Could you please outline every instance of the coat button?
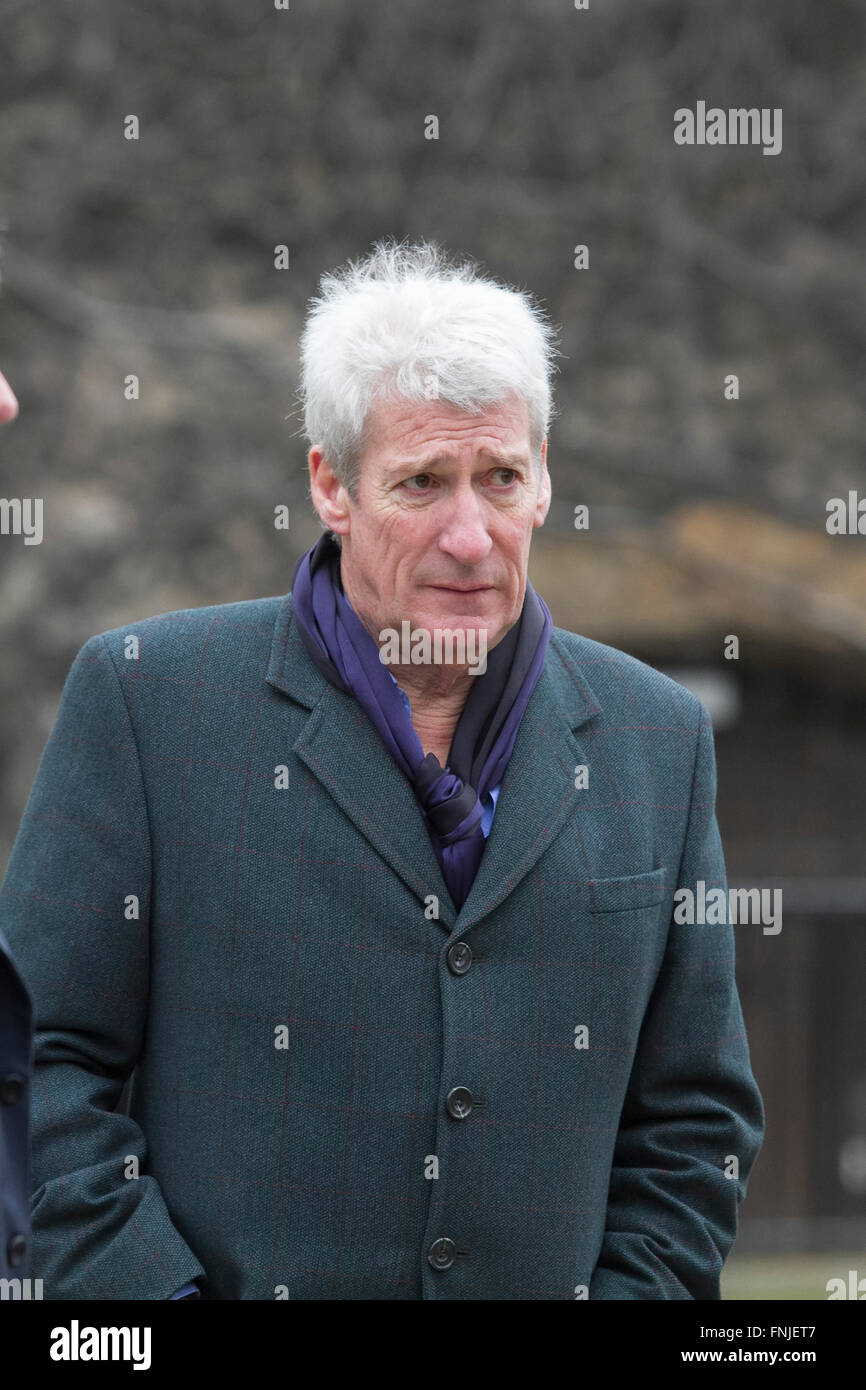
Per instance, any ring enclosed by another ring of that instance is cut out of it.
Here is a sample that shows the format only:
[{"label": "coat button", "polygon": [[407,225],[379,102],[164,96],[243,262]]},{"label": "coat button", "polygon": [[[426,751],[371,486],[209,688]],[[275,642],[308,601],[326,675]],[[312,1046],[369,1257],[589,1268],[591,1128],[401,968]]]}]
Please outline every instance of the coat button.
[{"label": "coat button", "polygon": [[9,1239],[7,1247],[7,1254],[8,1262],[10,1267],[17,1267],[23,1263],[27,1247],[27,1240],[23,1234],[15,1234]]},{"label": "coat button", "polygon": [[458,1086],[450,1091],[446,1099],[446,1109],[449,1115],[458,1120],[462,1120],[468,1117],[473,1107],[473,1098],[471,1093],[466,1087]]},{"label": "coat button", "polygon": [[441,1270],[449,1268],[454,1262],[456,1250],[455,1242],[449,1238],[443,1237],[433,1242],[428,1251],[428,1261],[434,1269]]},{"label": "coat button", "polygon": [[13,1105],[19,1101],[23,1092],[24,1080],[20,1075],[10,1073],[0,1077],[0,1104]]},{"label": "coat button", "polygon": [[466,974],[471,967],[473,956],[472,950],[465,941],[457,941],[449,949],[446,956],[448,967],[452,974],[459,976]]}]

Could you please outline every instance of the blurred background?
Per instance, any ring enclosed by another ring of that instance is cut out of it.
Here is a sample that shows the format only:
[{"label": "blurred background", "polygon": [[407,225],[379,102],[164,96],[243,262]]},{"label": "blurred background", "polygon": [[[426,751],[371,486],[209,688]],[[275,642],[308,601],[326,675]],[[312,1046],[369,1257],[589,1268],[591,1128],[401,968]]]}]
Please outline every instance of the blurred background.
[{"label": "blurred background", "polygon": [[[555,496],[546,527],[534,538],[531,577],[559,624],[629,651],[695,688],[714,716],[719,774],[719,813],[731,885],[783,888],[783,930],[774,936],[751,924],[736,928],[738,981],[768,1127],[722,1284],[726,1297],[826,1299],[826,1280],[866,1271],[866,537],[826,533],[827,501],[866,487],[864,468],[866,12],[861,0],[592,0],[584,11],[563,0],[417,3],[237,0],[0,0],[0,365],[20,398],[20,419],[0,429],[0,494],[44,499],[43,543],[0,535],[0,869],[2,873],[72,657],[91,634],[163,611],[287,592],[295,560],[321,533],[309,501],[296,392],[298,331],[320,275],[387,236],[432,239],[539,297],[563,333],[549,458]],[[697,104],[783,109],[783,149],[776,157],[755,146],[676,146],[673,111]],[[274,507],[289,506],[289,530],[274,529]],[[127,375],[139,376],[140,399],[125,399]],[[577,505],[589,507],[589,529],[574,528]],[[137,141],[123,138],[130,114],[141,123]],[[739,377],[739,399],[724,398],[728,375]],[[738,659],[724,657],[729,635],[739,638]],[[288,268],[275,268],[278,245],[288,247]]]}]

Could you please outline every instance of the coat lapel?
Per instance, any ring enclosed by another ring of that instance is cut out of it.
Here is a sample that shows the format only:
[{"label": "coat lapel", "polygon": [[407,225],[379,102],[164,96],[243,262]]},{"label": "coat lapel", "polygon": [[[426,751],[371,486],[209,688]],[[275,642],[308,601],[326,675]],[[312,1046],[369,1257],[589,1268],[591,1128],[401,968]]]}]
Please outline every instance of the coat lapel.
[{"label": "coat lapel", "polygon": [[551,638],[542,674],[524,713],[515,745],[505,773],[490,833],[474,883],[458,917],[455,929],[461,934],[495,909],[530,871],[560,831],[586,792],[575,789],[575,768],[590,762],[588,750],[573,733],[600,712],[600,706],[588,683],[565,663],[554,631]]},{"label": "coat lapel", "polygon": [[472,888],[459,916],[443,877],[417,800],[408,782],[384,747],[373,725],[356,701],[330,684],[311,660],[304,647],[288,594],[280,606],[266,679],[271,685],[312,711],[293,749],[341,808],[422,903],[431,892],[439,899],[439,921],[448,932],[464,931],[495,909],[528,873],[565,824],[583,794],[574,787],[574,768],[590,760],[573,732],[600,712],[598,702],[588,684],[567,667],[553,633],[543,671],[527,707],[504,777],[491,831]]},{"label": "coat lapel", "polygon": [[450,931],[457,914],[434,851],[419,804],[410,785],[386,749],[365,712],[354,699],[337,689],[320,673],[306,651],[287,594],[277,620],[266,678],[270,684],[312,711],[293,749],[351,820],[422,903],[432,893],[439,899],[439,919]]}]

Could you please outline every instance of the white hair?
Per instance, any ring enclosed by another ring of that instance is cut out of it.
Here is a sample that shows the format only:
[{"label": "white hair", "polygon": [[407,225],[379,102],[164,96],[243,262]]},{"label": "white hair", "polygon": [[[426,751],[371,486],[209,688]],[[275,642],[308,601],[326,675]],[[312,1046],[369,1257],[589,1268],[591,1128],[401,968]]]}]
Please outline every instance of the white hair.
[{"label": "white hair", "polygon": [[436,398],[474,415],[514,394],[528,405],[531,445],[537,470],[540,466],[540,451],[553,411],[551,382],[557,332],[531,295],[481,275],[473,260],[453,261],[432,241],[407,245],[388,239],[376,243],[368,256],[322,276],[318,296],[312,299],[300,343],[300,394],[308,445],[320,447],[340,481],[355,498],[369,412],[376,400],[400,398],[421,403]]}]

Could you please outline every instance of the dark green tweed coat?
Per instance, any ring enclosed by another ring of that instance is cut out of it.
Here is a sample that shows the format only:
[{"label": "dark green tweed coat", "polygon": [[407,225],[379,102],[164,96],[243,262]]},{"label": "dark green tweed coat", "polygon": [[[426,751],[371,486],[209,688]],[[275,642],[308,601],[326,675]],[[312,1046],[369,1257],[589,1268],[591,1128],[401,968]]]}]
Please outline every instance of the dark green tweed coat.
[{"label": "dark green tweed coat", "polygon": [[[213,1299],[400,1300],[714,1299],[765,1124],[735,985],[732,927],[671,924],[672,896],[678,885],[724,886],[711,729],[700,701],[662,674],[617,650],[554,628],[543,674],[523,718],[475,885],[457,916],[413,795],[359,705],[324,681],[303,649],[287,596],[157,616],[90,639],[77,656],[34,784],[0,896],[0,922],[33,995],[37,1066],[33,1091],[33,1269],[49,1299],[166,1299],[191,1278]],[[130,1116],[114,1111],[131,1068],[136,1067]],[[589,768],[589,786],[575,787],[577,767]]]}]

